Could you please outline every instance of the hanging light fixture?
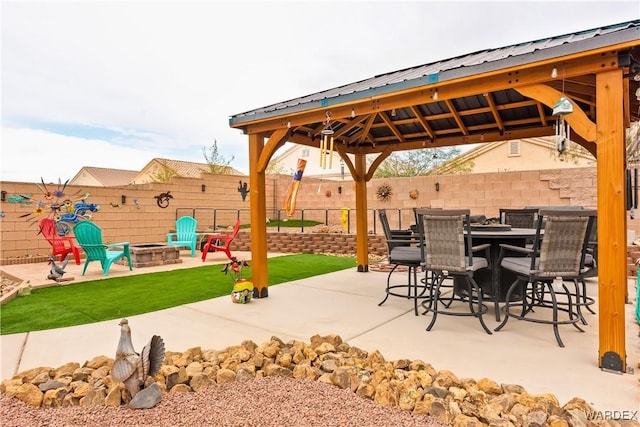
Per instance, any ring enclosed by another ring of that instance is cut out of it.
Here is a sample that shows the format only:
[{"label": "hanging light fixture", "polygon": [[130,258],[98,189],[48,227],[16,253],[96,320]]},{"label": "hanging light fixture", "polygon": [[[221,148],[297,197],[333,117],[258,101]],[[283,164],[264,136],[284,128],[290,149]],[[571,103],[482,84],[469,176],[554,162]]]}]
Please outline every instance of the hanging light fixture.
[{"label": "hanging light fixture", "polygon": [[432,98],[434,99],[432,100],[438,100],[438,89],[436,88]]}]

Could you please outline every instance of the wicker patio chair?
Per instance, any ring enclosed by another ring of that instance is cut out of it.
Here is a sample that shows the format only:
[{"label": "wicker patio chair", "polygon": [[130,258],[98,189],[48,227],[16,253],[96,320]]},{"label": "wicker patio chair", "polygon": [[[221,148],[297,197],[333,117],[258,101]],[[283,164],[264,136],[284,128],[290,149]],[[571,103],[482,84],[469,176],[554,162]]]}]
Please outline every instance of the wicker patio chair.
[{"label": "wicker patio chair", "polygon": [[[414,300],[414,313],[418,316],[418,299],[424,295],[426,291],[426,285],[423,281],[419,281],[417,273],[421,263],[421,251],[417,244],[417,240],[413,238],[413,233],[409,230],[391,230],[387,215],[385,210],[381,208],[378,212],[381,225],[385,236],[387,248],[389,264],[393,266],[388,275],[387,280],[384,299],[378,304],[380,306],[386,302],[389,296],[395,296]],[[400,265],[408,268],[407,282],[401,283],[391,284],[392,275]]]},{"label": "wicker patio chair", "polygon": [[[536,236],[533,247],[526,248],[502,244],[499,260],[500,267],[513,272],[518,276],[508,290],[504,308],[505,318],[495,331],[501,330],[507,323],[510,317],[532,322],[552,325],[558,346],[564,347],[557,327],[562,324],[573,324],[579,331],[584,332],[577,323],[584,320],[580,308],[583,304],[580,282],[584,280],[584,260],[588,245],[588,239],[596,212],[592,210],[540,210]],[[551,309],[551,318],[545,315],[543,309]],[[566,282],[573,282],[573,290],[566,287]],[[560,279],[562,284],[554,286],[555,279]],[[565,313],[567,317],[559,318],[560,313]],[[561,286],[562,290],[555,290],[556,286]],[[541,226],[545,222],[543,235]],[[559,297],[567,299],[560,302]],[[515,254],[521,256],[506,256]],[[519,310],[519,314],[514,313]]]},{"label": "wicker patio chair", "polygon": [[535,228],[536,226],[539,209],[513,209],[503,208],[499,210],[499,216],[501,224],[508,224],[518,228]]},{"label": "wicker patio chair", "polygon": [[[482,300],[482,290],[473,277],[475,271],[489,267],[489,244],[483,244],[473,247],[469,220],[470,210],[418,209],[420,244],[422,263],[425,275],[431,273],[434,277],[433,284],[428,288],[430,292],[427,298],[421,303],[426,313],[433,313],[432,319],[427,327],[427,331],[431,330],[436,321],[438,314],[461,316],[472,316],[478,318],[482,327],[488,334],[492,333],[484,322],[483,315],[489,310]],[[452,279],[457,277],[462,279],[467,287],[446,292],[442,289],[446,279]],[[478,251],[484,251],[485,257],[473,256]],[[455,302],[461,302],[468,307],[465,311]]]}]

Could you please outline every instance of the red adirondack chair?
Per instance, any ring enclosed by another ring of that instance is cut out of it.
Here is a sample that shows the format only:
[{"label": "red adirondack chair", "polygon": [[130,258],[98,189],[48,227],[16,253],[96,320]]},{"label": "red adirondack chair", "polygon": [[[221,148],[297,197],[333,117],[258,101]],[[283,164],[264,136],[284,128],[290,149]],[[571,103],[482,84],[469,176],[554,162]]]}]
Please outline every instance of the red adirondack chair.
[{"label": "red adirondack chair", "polygon": [[240,220],[237,220],[232,232],[230,234],[218,235],[209,235],[205,244],[202,249],[202,261],[204,262],[210,249],[224,252],[231,261],[232,257],[230,250],[230,245],[237,235],[240,227]]},{"label": "red adirondack chair", "polygon": [[43,218],[39,223],[39,228],[43,236],[52,247],[53,251],[52,256],[60,255],[61,260],[65,259],[69,253],[73,254],[76,264],[80,265],[80,248],[75,245],[73,236],[59,236],[56,229],[55,221],[51,218]]}]

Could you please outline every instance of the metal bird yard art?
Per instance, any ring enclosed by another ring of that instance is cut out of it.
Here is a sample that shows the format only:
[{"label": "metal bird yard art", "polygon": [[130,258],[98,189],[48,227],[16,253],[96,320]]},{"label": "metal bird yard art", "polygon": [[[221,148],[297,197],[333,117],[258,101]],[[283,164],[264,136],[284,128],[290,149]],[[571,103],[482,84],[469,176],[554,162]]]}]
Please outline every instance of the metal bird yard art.
[{"label": "metal bird yard art", "polygon": [[48,262],[51,266],[50,271],[47,277],[50,280],[54,280],[59,283],[65,281],[70,281],[75,279],[73,277],[63,278],[63,276],[66,272],[65,273],[65,269],[68,263],[68,253],[62,262],[61,266],[57,264],[53,256],[48,256]]},{"label": "metal bird yard art", "polygon": [[121,329],[115,360],[111,373],[112,378],[116,381],[123,382],[125,386],[130,393],[132,398],[139,392],[146,387],[147,379],[152,378],[158,374],[164,360],[165,350],[164,340],[159,335],[153,335],[149,341],[143,348],[141,353],[137,353],[132,345],[131,332],[127,319],[122,319],[119,324]]}]

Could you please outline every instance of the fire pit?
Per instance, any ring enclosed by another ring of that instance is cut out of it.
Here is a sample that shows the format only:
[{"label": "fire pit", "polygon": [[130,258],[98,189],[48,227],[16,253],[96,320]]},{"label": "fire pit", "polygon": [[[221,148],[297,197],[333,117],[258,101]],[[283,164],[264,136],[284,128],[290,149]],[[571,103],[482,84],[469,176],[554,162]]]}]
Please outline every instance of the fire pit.
[{"label": "fire pit", "polygon": [[[180,259],[180,248],[163,244],[152,243],[150,244],[140,244],[130,245],[130,251],[132,264],[135,268],[156,266],[168,264],[181,263],[183,259]],[[126,265],[126,259],[121,259],[118,263]]]}]

